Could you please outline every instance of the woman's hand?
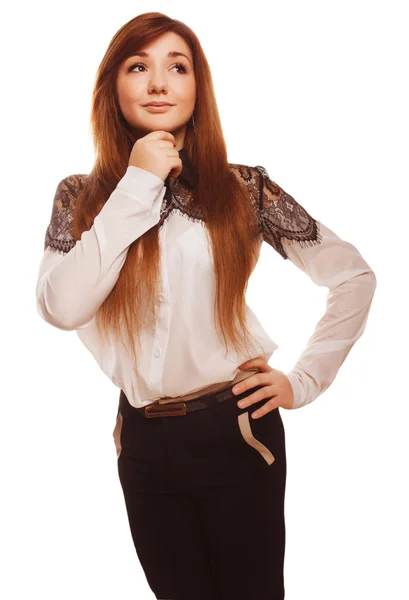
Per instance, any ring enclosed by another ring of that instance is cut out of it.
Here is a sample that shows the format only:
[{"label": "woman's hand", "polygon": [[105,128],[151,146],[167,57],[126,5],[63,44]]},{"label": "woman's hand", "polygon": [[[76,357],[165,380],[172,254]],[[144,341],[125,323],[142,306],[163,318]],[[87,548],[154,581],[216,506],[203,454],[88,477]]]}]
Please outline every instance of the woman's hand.
[{"label": "woman's hand", "polygon": [[162,130],[155,130],[142,137],[137,139],[133,146],[129,159],[128,166],[133,166],[141,168],[152,173],[165,181],[169,173],[175,178],[179,176],[183,167],[182,160],[179,156],[179,151],[175,149],[176,141],[174,135],[169,132]]},{"label": "woman's hand", "polygon": [[258,357],[241,364],[239,368],[243,370],[258,368],[261,372],[251,376],[235,385],[232,391],[240,394],[247,390],[260,385],[265,386],[252,394],[241,400],[237,403],[240,408],[248,406],[269,397],[272,398],[267,402],[258,410],[252,413],[253,418],[261,417],[272,410],[281,407],[287,409],[291,409],[294,401],[294,396],[291,384],[287,376],[282,371],[272,368],[262,357]]}]

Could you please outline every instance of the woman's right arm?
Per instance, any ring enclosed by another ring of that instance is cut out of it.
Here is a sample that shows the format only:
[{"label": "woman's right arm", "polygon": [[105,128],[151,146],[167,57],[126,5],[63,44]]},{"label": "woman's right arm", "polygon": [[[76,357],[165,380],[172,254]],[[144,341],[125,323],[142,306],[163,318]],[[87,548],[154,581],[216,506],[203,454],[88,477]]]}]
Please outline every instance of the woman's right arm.
[{"label": "woman's right arm", "polygon": [[45,238],[44,253],[40,264],[36,289],[37,310],[42,318],[50,324],[60,329],[69,331],[85,327],[92,319],[99,308],[114,287],[126,258],[130,244],[159,222],[161,207],[166,188],[162,179],[151,172],[135,166],[129,165],[126,172],[95,219],[91,229],[82,233],[80,240],[76,241],[70,235],[70,226],[72,222],[75,199],[67,197],[75,187],[71,182],[75,175],[67,177],[59,183],[54,197],[52,214]]}]

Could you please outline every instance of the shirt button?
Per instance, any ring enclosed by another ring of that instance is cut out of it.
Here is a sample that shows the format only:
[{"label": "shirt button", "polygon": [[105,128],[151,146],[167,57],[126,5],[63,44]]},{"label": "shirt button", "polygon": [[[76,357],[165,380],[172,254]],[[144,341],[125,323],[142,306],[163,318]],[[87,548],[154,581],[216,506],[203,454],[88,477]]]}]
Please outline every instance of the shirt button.
[{"label": "shirt button", "polygon": [[155,357],[159,357],[161,354],[161,350],[162,349],[159,348],[155,349],[154,354]]},{"label": "shirt button", "polygon": [[160,292],[159,297],[160,302],[164,302],[165,300],[165,296],[162,292],[161,294]]}]

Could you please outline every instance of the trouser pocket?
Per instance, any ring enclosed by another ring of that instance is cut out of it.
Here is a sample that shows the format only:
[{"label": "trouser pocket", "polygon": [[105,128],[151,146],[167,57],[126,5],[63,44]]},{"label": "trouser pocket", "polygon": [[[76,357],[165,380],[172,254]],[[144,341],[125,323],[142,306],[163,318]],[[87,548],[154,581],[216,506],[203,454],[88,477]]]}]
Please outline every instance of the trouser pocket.
[{"label": "trouser pocket", "polygon": [[122,430],[123,422],[123,416],[121,412],[119,410],[117,417],[115,427],[112,433],[115,445],[117,457],[118,460],[122,450],[121,439]]},{"label": "trouser pocket", "polygon": [[[254,420],[250,419],[249,411],[245,411],[238,415],[237,418],[239,429],[244,441],[255,449],[261,455],[268,465],[270,465],[275,461],[275,457],[268,447],[260,441],[260,435],[255,431],[254,424]],[[265,416],[258,419],[269,418]]]}]

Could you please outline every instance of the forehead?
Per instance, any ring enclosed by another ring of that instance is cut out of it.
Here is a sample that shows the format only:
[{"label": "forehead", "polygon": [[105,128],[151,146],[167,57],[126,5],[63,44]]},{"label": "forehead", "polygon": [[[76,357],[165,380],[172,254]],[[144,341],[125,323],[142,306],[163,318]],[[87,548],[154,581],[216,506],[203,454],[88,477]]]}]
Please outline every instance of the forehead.
[{"label": "forehead", "polygon": [[192,55],[189,46],[183,37],[173,32],[167,32],[151,42],[138,49],[136,55],[140,52],[145,56],[168,55],[168,53],[173,53],[172,56],[175,56],[174,52],[180,52],[186,55],[192,61]]}]

